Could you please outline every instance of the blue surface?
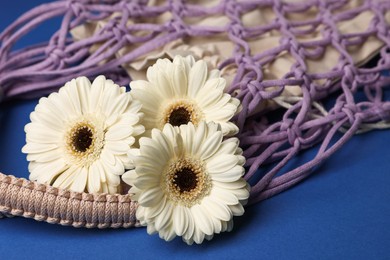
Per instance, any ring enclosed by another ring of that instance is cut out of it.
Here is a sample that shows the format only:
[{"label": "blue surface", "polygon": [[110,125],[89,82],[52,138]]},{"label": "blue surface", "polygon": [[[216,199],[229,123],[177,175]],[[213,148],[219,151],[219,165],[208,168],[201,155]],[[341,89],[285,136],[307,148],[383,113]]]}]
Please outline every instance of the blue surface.
[{"label": "blue surface", "polygon": [[[96,230],[78,229],[39,222],[30,219],[14,218],[0,220],[0,259],[24,259],[28,258],[47,259],[54,257],[58,259],[93,259],[182,258],[200,258],[229,259],[246,258],[269,259],[390,259],[390,154],[388,150],[390,142],[390,131],[377,131],[367,134],[356,136],[315,172],[313,176],[288,191],[249,208],[244,216],[236,219],[234,232],[218,235],[211,241],[198,246],[187,246],[178,238],[168,244],[156,236],[149,236],[144,228],[111,230]],[[15,101],[0,106],[0,168],[2,172],[18,176],[28,177],[27,162],[20,150],[24,143],[24,126],[29,120],[28,116],[36,104],[37,100]],[[23,7],[19,1],[3,1],[0,13],[0,31],[18,15],[42,1],[23,1]],[[303,156],[311,156],[313,151],[309,151]],[[41,32],[37,37],[46,37]],[[31,37],[27,42],[36,40]]]}]

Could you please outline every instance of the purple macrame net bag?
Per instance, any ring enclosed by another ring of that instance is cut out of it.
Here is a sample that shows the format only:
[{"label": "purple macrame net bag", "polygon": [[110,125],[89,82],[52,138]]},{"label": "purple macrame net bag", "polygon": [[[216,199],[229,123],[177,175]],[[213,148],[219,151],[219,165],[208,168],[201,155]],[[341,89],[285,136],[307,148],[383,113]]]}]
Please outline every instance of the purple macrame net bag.
[{"label": "purple macrame net bag", "polygon": [[[208,7],[197,5],[191,1],[170,1],[154,6],[148,5],[148,1],[68,0],[45,4],[26,12],[0,34],[0,89],[3,100],[36,97],[52,92],[72,78],[82,75],[92,77],[103,74],[119,83],[128,85],[130,79],[121,67],[175,40],[191,37],[213,37],[222,33],[235,45],[232,54],[220,64],[220,69],[232,65],[238,68],[228,91],[241,100],[242,110],[235,119],[241,130],[238,136],[246,158],[247,171],[245,177],[252,185],[250,202],[254,203],[280,193],[310,175],[313,169],[333,154],[357,132],[363,132],[369,125],[384,123],[390,119],[390,103],[384,100],[384,88],[390,84],[390,79],[384,72],[390,70],[390,27],[384,16],[390,8],[390,1],[364,1],[358,6],[344,10],[349,1],[342,0],[289,2],[278,0],[264,0],[238,1],[222,0],[218,4]],[[14,49],[15,44],[35,27],[55,17],[62,17],[61,28],[50,37],[49,41],[19,50]],[[351,47],[358,47],[370,37],[374,37],[382,43],[379,51],[379,60],[371,67],[359,67],[348,52]],[[259,104],[279,97],[287,86],[299,86],[302,95],[288,107],[274,111],[257,111]],[[329,71],[313,73],[307,69],[307,60],[322,56],[329,45],[339,53],[339,59]],[[281,78],[271,80],[264,77],[263,68],[276,61],[281,53],[288,53],[294,59],[293,64]],[[363,11],[369,11],[374,15],[367,21],[368,29],[364,32],[344,34],[336,28],[338,22],[351,20]],[[247,27],[242,23],[241,15],[257,8],[269,8],[275,17],[270,23]],[[73,41],[69,31],[88,21],[99,21],[107,18],[107,24],[93,36],[77,41]],[[261,52],[253,53],[248,42],[271,31],[278,31],[280,35],[279,44]],[[188,18],[222,15],[229,19],[228,25],[219,26],[189,24]],[[314,157],[301,165],[295,165],[293,169],[286,170],[286,166],[300,151],[318,144]],[[317,10],[315,17],[302,21],[294,21],[288,18],[291,14],[303,13],[311,9]],[[172,17],[162,24],[144,22],[143,17],[155,17],[168,12]],[[302,42],[298,38],[313,31],[321,25],[321,39]],[[113,55],[126,45],[137,46],[129,52],[119,57]],[[316,104],[330,100],[331,94],[335,101],[324,110]],[[94,53],[90,53],[91,46],[100,44]],[[270,165],[267,172],[259,171],[264,165]],[[122,15],[110,19],[111,15],[118,12]],[[137,35],[137,31],[147,31],[147,34]],[[130,19],[138,22],[132,24],[126,23]]]}]

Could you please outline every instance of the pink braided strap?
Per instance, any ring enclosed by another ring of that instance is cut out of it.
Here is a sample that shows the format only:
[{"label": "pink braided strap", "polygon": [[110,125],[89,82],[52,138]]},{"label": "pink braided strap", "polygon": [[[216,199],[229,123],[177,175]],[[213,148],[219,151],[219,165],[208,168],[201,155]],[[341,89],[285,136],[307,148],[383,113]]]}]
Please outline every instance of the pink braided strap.
[{"label": "pink braided strap", "polygon": [[96,228],[118,228],[122,227],[126,228],[140,225],[136,219],[135,214],[137,207],[137,203],[132,201],[128,195],[92,194],[73,192],[56,188],[8,175],[0,174],[0,218],[6,216],[20,216],[50,223],[76,227]]}]

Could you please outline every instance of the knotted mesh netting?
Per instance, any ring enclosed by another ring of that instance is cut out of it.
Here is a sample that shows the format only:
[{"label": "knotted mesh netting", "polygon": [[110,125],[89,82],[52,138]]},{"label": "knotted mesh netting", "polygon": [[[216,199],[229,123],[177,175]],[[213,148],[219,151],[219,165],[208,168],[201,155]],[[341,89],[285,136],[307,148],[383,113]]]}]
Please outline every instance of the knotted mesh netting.
[{"label": "knotted mesh netting", "polygon": [[[252,203],[269,197],[290,187],[309,175],[313,169],[331,155],[356,133],[378,128],[387,128],[390,114],[390,103],[384,100],[384,88],[390,84],[389,77],[385,72],[390,69],[390,1],[309,0],[305,1],[258,0],[236,1],[229,0],[215,1],[148,1],[69,0],[48,3],[26,12],[0,34],[0,87],[4,99],[34,97],[46,94],[56,89],[72,78],[82,75],[92,76],[103,74],[122,84],[128,84],[131,78],[125,72],[126,66],[179,39],[191,47],[201,41],[206,41],[210,44],[227,41],[229,47],[216,64],[220,70],[230,70],[232,77],[228,91],[242,101],[242,109],[235,119],[240,129],[239,137],[247,162],[247,171],[245,177],[252,185],[251,197]],[[49,41],[22,49],[14,47],[21,39],[34,32],[34,28],[51,19],[61,17],[60,30],[48,37]],[[284,166],[301,151],[317,144],[316,153],[310,160],[289,170]],[[71,32],[79,27],[99,21],[106,21],[93,29],[93,33],[83,38],[72,37]],[[377,62],[362,66],[379,52]],[[271,165],[266,172],[257,170],[266,165]],[[348,25],[356,26],[347,30]]]}]

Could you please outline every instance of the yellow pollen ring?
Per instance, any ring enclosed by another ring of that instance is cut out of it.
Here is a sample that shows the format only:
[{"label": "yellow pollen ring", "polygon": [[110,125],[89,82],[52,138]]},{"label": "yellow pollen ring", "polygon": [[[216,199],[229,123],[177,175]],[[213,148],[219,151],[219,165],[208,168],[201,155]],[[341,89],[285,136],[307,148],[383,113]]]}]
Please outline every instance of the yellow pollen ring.
[{"label": "yellow pollen ring", "polygon": [[182,124],[186,124],[192,122],[196,126],[203,118],[203,114],[196,104],[189,100],[177,100],[166,107],[163,111],[161,122],[161,129],[166,123],[170,123],[174,126],[179,126]]},{"label": "yellow pollen ring", "polygon": [[[198,203],[206,196],[210,193],[211,187],[211,181],[209,175],[208,175],[202,162],[191,158],[181,158],[170,163],[163,174],[163,186],[168,199],[178,204],[188,207],[190,207]],[[191,183],[187,183],[183,179],[185,174],[188,174],[188,181]]]},{"label": "yellow pollen ring", "polygon": [[104,145],[104,131],[95,124],[90,120],[84,118],[81,120],[76,122],[69,125],[68,129],[65,133],[64,140],[65,138],[65,152],[68,163],[69,164],[80,166],[90,166],[93,162],[99,158]]}]

